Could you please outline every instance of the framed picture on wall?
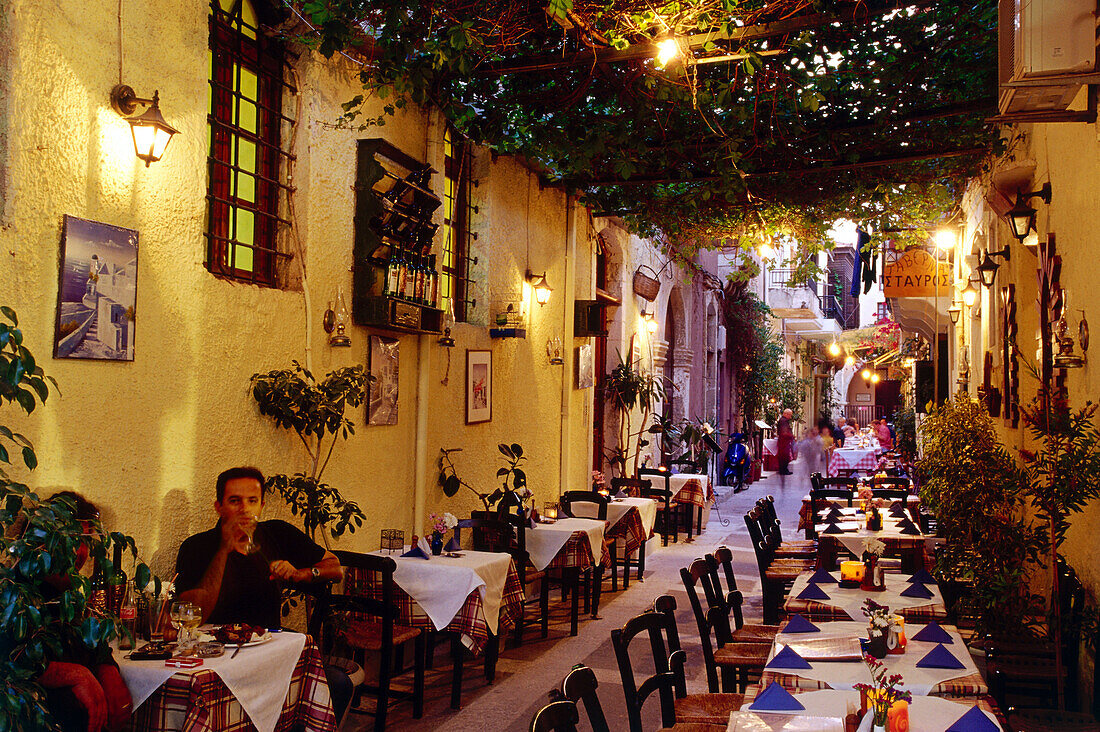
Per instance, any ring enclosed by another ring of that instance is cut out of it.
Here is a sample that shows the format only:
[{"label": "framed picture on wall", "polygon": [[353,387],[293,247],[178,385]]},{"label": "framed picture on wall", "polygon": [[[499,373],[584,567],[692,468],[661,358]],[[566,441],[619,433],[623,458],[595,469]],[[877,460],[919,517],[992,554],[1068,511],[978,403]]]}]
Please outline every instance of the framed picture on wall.
[{"label": "framed picture on wall", "polygon": [[595,384],[592,348],[590,344],[577,346],[577,356],[576,360],[577,364],[577,388],[581,389],[594,387]]},{"label": "framed picture on wall", "polygon": [[55,358],[134,361],[134,342],[138,241],[138,231],[66,215],[63,222],[54,349]]},{"label": "framed picture on wall", "polygon": [[492,352],[488,350],[479,350],[467,349],[466,354],[466,424],[472,424],[490,421],[492,416]]},{"label": "framed picture on wall", "polygon": [[369,365],[370,373],[373,378],[369,385],[368,425],[396,425],[398,413],[399,339],[371,335],[369,339]]},{"label": "framed picture on wall", "polygon": [[855,393],[855,403],[865,403],[869,404],[872,400],[872,395],[869,393]]}]

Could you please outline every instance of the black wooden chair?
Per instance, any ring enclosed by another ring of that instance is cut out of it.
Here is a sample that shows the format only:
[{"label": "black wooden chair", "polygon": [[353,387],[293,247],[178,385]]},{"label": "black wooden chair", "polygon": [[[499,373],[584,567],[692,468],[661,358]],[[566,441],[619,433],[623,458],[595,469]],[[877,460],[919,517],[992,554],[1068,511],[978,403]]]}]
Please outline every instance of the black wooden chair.
[{"label": "black wooden chair", "polygon": [[784,541],[782,536],[781,521],[778,517],[775,509],[773,496],[768,495],[757,500],[756,505],[761,508],[761,523],[762,533],[772,536],[777,545],[776,552],[776,557],[812,558],[816,556],[818,549],[818,542],[814,540],[798,540]]},{"label": "black wooden chair", "polygon": [[[656,599],[655,608],[631,619],[622,628],[612,630],[611,637],[619,667],[626,703],[630,732],[643,732],[642,709],[647,699],[653,692],[657,692],[660,700],[661,720],[664,729],[682,732],[701,724],[723,725],[727,723],[731,712],[740,709],[744,697],[739,694],[687,694],[684,670],[686,655],[680,647],[674,614],[676,605],[673,597],[665,595]],[[646,635],[655,672],[639,684],[635,677],[630,651],[631,642],[640,635]]]},{"label": "black wooden chair", "polygon": [[529,727],[530,732],[576,732],[579,719],[578,708],[574,702],[567,700],[560,700],[551,702],[536,712]]},{"label": "black wooden chair", "polygon": [[[750,671],[755,671],[758,676],[767,660],[772,643],[762,642],[753,644],[728,642],[731,635],[726,612],[718,598],[721,593],[714,588],[710,568],[706,559],[695,559],[689,567],[679,570],[696,621],[708,680],[708,688],[711,693],[719,692],[719,676],[721,680],[721,690],[728,692],[738,691],[743,693],[747,686]],[[705,610],[698,594],[702,587],[707,606]],[[723,645],[723,636],[727,642]]]},{"label": "black wooden chair", "polygon": [[912,483],[908,477],[900,476],[876,476],[873,480],[873,488],[891,488],[904,489],[908,495]]},{"label": "black wooden chair", "polygon": [[576,664],[565,678],[562,685],[562,693],[565,698],[579,705],[583,704],[592,732],[610,732],[597,692],[598,682],[593,670],[582,664]]},{"label": "black wooden chair", "polygon": [[[744,595],[738,588],[732,564],[733,554],[727,546],[719,546],[713,554],[707,554],[704,558],[708,565],[711,575],[711,585],[716,593],[716,600],[723,603],[727,618],[732,617],[734,622],[728,626],[731,631],[730,639],[734,642],[754,643],[765,642],[771,644],[779,630],[778,625],[752,624],[745,624],[743,610]],[[723,592],[723,579],[726,586]]]},{"label": "black wooden chair", "polygon": [[528,616],[527,608],[536,601],[531,598],[525,599],[523,612],[513,631],[513,642],[517,647],[522,645],[525,626],[537,623],[541,626],[541,638],[547,638],[549,631],[549,573],[536,570],[531,563],[526,547],[525,525],[514,529],[517,520],[514,515],[505,515],[504,520],[500,520],[500,515],[484,512],[474,512],[468,523],[472,533],[472,545],[475,551],[504,552],[512,556],[521,584],[525,589],[531,584],[538,582],[540,588],[537,600],[539,611],[535,616]]},{"label": "black wooden chair", "polygon": [[675,502],[673,493],[670,486],[670,472],[645,468],[640,468],[639,473],[639,479],[651,481],[651,486],[640,490],[639,496],[650,498],[657,501],[657,516],[655,529],[662,537],[662,546],[667,546],[669,541],[678,542],[678,535],[682,520],[682,509],[681,504]]},{"label": "black wooden chair", "polygon": [[879,487],[872,487],[872,494],[873,498],[895,501],[900,501],[904,504],[907,500],[909,496],[909,492],[907,488],[899,488]]},{"label": "black wooden chair", "polygon": [[[562,512],[567,516],[574,517],[578,515],[573,508],[577,504],[593,504],[597,507],[595,519],[606,522],[608,518],[608,509],[611,502],[611,497],[589,490],[567,491],[562,494],[559,500]],[[628,586],[628,578],[630,567],[626,557],[620,558],[618,554],[618,540],[605,538],[603,549],[608,553],[611,560],[610,578],[613,592],[618,590],[618,568],[622,563],[624,576],[624,587]],[[587,519],[593,517],[586,515]],[[586,514],[592,513],[587,510]]]},{"label": "black wooden chair", "polygon": [[774,625],[778,623],[780,611],[787,591],[799,574],[814,568],[816,560],[777,558],[774,553],[775,547],[772,538],[761,533],[760,522],[761,509],[755,505],[744,517],[753,546],[762,585],[764,624]]},{"label": "black wooden chair", "polygon": [[[334,550],[343,568],[353,575],[350,586],[356,588],[356,593],[317,592],[317,603],[311,616],[309,631],[326,657],[347,652],[362,666],[367,651],[379,654],[378,684],[361,684],[356,690],[351,712],[373,714],[375,732],[384,730],[389,707],[394,700],[412,699],[414,719],[422,717],[427,640],[425,630],[398,624],[393,575],[397,565],[391,557]],[[403,655],[396,651],[411,642],[414,646],[412,692],[391,689],[391,682]],[[364,693],[375,696],[377,700],[375,712],[359,709],[359,700]]]}]

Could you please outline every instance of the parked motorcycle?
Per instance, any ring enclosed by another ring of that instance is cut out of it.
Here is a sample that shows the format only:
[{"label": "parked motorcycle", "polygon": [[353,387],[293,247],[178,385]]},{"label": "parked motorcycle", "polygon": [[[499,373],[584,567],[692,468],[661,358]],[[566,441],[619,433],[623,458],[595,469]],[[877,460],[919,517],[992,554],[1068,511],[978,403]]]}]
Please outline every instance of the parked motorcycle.
[{"label": "parked motorcycle", "polygon": [[722,474],[722,483],[733,487],[735,493],[746,489],[749,480],[751,465],[751,458],[744,442],[746,438],[745,433],[733,433],[725,453],[725,459]]}]

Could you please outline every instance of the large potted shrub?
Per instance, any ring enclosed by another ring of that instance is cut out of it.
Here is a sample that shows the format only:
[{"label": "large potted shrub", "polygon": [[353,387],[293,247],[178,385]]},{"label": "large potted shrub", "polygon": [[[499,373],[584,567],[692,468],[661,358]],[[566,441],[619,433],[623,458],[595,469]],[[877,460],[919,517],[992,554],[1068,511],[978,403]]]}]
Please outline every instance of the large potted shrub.
[{"label": "large potted shrub", "polygon": [[[636,370],[630,361],[623,359],[615,367],[605,381],[605,396],[619,414],[617,445],[608,457],[612,469],[618,468],[621,475],[626,475],[628,463],[633,465],[632,476],[637,474],[641,450],[650,443],[643,437],[650,431],[646,426],[654,404],[664,398],[665,389],[659,378],[640,368]],[[636,433],[632,431],[632,416],[637,408],[641,410],[640,424],[644,427]]]},{"label": "large potted shrub", "polygon": [[324,543],[328,547],[329,536],[336,538],[361,526],[364,515],[356,503],[346,500],[337,489],[323,482],[322,476],[337,443],[354,434],[354,424],[346,415],[346,409],[359,407],[363,403],[365,386],[371,378],[360,365],[335,369],[318,382],[309,371],[293,360],[293,368],[254,374],[251,379],[251,394],[259,406],[260,413],[273,419],[277,427],[291,430],[297,434],[308,458],[308,470],[289,475],[276,473],[267,478],[266,489],[277,491],[290,506],[292,513],[301,517],[306,533],[315,540],[319,529]]},{"label": "large potted shrub", "polygon": [[[110,577],[114,569],[109,558],[114,544],[121,544],[136,558],[134,539],[119,533],[107,533],[97,519],[83,524],[76,518],[76,508],[70,498],[59,496],[44,498],[0,468],[0,623],[0,681],[4,703],[0,705],[0,730],[43,730],[55,727],[45,704],[45,690],[37,681],[51,661],[60,660],[62,644],[81,645],[93,650],[119,634],[118,618],[89,608],[90,579],[79,571],[83,563],[91,562],[93,570]],[[28,415],[47,400],[53,379],[45,375],[24,343],[15,311],[0,306],[0,406],[15,405]],[[32,441],[7,425],[0,424],[0,462],[12,467],[14,458],[33,471],[38,463]],[[151,577],[147,565],[139,563],[133,576],[138,585],[144,587]]]},{"label": "large potted shrub", "polygon": [[1017,465],[1006,448],[998,440],[990,417],[982,404],[963,393],[933,409],[920,428],[924,455],[918,464],[923,480],[920,491],[923,504],[936,515],[939,536],[945,539],[936,568],[948,584],[967,588],[979,632],[1017,632],[1034,613],[1036,598],[1030,593],[1027,580],[1028,564],[1035,561],[1042,544],[1041,533],[1023,516],[1028,477]]}]

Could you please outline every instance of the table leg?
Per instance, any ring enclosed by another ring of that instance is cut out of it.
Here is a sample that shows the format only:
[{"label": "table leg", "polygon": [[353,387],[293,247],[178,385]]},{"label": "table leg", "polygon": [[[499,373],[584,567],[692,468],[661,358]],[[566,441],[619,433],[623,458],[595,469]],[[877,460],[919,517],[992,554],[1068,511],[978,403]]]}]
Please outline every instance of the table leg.
[{"label": "table leg", "polygon": [[499,655],[500,639],[498,634],[490,633],[484,651],[485,655],[484,664],[484,670],[485,678],[488,683],[493,683],[495,679],[497,660]]},{"label": "table leg", "polygon": [[[591,615],[592,619],[600,619],[598,612],[602,589],[602,581],[604,569],[602,565],[597,565],[593,570],[593,597],[591,611]],[[626,573],[629,574],[629,566],[626,566]]]}]

